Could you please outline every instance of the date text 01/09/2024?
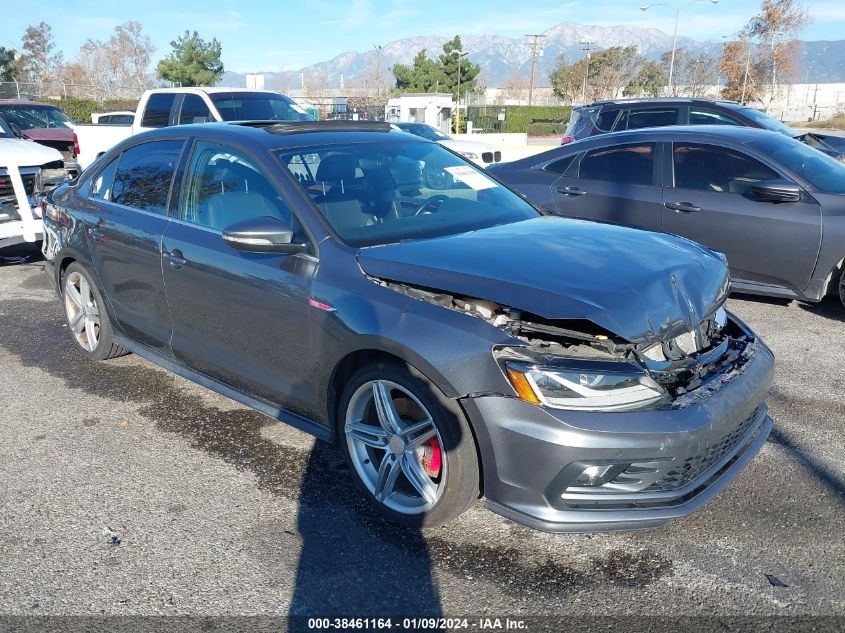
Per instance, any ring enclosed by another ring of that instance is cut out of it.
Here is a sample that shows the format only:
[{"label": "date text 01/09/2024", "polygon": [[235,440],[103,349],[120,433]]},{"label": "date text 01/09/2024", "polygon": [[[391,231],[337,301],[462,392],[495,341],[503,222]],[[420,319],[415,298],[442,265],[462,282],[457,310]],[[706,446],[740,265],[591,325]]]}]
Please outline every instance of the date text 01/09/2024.
[{"label": "date text 01/09/2024", "polygon": [[384,618],[309,618],[307,624],[309,629],[318,630],[380,630],[384,629],[415,630],[471,630],[523,630],[527,628],[523,620],[506,618],[488,617],[473,619],[463,618],[420,617],[411,617],[402,619]]}]

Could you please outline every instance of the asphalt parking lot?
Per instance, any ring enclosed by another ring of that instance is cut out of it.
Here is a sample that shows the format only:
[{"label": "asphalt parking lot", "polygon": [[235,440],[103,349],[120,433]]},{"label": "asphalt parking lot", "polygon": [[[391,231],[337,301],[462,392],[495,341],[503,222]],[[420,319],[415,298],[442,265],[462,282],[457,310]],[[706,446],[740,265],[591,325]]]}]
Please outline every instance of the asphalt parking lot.
[{"label": "asphalt parking lot", "polygon": [[816,306],[739,298],[728,304],[764,338],[777,356],[777,374],[769,402],[776,428],[761,453],[721,496],[695,515],[657,530],[618,534],[552,535],[531,531],[476,506],[451,526],[419,532],[395,528],[372,516],[349,481],[339,451],[170,374],[133,355],[102,363],[87,362],[72,346],[59,304],[38,262],[0,266],[0,615],[379,615],[702,615],[845,615],[845,310],[833,299]]}]

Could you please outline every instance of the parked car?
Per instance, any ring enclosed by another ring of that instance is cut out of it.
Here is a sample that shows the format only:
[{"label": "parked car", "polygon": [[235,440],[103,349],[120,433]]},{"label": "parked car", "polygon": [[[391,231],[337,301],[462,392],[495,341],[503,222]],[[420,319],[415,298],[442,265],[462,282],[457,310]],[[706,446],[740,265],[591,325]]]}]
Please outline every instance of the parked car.
[{"label": "parked car", "polygon": [[713,126],[690,126],[633,131],[595,137],[494,168],[496,175],[544,207],[567,216],[611,222],[672,233],[693,239],[728,255],[734,290],[815,302],[837,292],[845,304],[845,165],[785,135],[752,128]]},{"label": "parked car", "polygon": [[114,112],[98,113],[91,113],[91,122],[96,125],[125,125],[130,126],[133,124],[135,117],[135,111],[112,111]]},{"label": "parked car", "polygon": [[396,122],[391,124],[397,129],[438,143],[444,146],[483,167],[501,161],[501,151],[488,144],[476,141],[456,140],[432,126],[423,123],[411,122]]},{"label": "parked car", "polygon": [[273,91],[205,87],[165,88],[148,90],[142,96],[130,126],[76,125],[74,129],[77,136],[80,163],[84,169],[108,149],[129,137],[144,131],[177,125],[218,121],[277,120],[314,120],[305,110],[286,96]]},{"label": "parked car", "polygon": [[0,99],[0,115],[12,129],[21,133],[23,137],[31,139],[40,144],[54,149],[60,152],[66,170],[75,177],[81,170],[77,157],[78,149],[73,129],[75,122],[59,106],[22,99]]},{"label": "parked car", "polygon": [[594,135],[627,130],[678,125],[720,125],[759,128],[783,134],[804,142],[819,150],[845,162],[845,138],[815,132],[802,134],[785,124],[757,109],[731,101],[676,98],[648,98],[644,99],[625,99],[596,102],[590,105],[573,108],[570,120],[561,142],[562,145]]},{"label": "parked car", "polygon": [[61,154],[56,150],[17,136],[1,116],[0,119],[0,253],[5,248],[26,242],[36,242],[42,238],[41,213],[41,197],[48,189],[70,178],[64,168]]},{"label": "parked car", "polygon": [[135,352],[173,372],[342,447],[352,476],[378,511],[403,525],[441,524],[459,515],[483,493],[492,509],[529,526],[552,531],[590,531],[650,527],[694,511],[723,489],[761,447],[772,426],[764,401],[773,374],[773,356],[756,335],[723,307],[730,283],[724,260],[703,246],[673,236],[546,215],[469,162],[434,143],[392,130],[388,124],[317,122],[311,123],[182,126],[137,135],[108,152],[81,179],[52,193],[45,211],[45,268],[63,303],[73,344],[92,361]]}]

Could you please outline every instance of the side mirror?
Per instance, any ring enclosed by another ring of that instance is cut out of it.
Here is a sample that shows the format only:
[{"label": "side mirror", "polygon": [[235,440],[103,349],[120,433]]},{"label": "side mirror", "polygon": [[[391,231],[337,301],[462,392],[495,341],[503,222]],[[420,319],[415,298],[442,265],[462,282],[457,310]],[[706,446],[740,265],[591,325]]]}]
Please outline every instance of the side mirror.
[{"label": "side mirror", "polygon": [[777,203],[780,202],[796,202],[800,201],[802,189],[796,184],[785,180],[771,180],[769,181],[762,181],[752,185],[752,192],[759,198],[765,201]]},{"label": "side mirror", "polygon": [[14,136],[21,139],[25,139],[26,138],[19,126],[13,123],[7,123]]},{"label": "side mirror", "polygon": [[292,228],[287,224],[279,219],[267,216],[262,216],[245,220],[229,226],[222,231],[222,238],[235,249],[248,252],[293,254],[307,251],[307,245],[293,243],[294,234]]}]

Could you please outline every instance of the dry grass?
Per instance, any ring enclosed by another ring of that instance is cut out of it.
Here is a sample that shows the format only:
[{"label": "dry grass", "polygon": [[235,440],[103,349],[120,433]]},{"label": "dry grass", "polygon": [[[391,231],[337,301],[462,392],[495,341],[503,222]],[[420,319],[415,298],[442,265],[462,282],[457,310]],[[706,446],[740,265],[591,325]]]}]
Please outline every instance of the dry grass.
[{"label": "dry grass", "polygon": [[817,121],[796,123],[796,125],[806,128],[834,128],[845,129],[845,114],[838,114],[830,119]]}]

